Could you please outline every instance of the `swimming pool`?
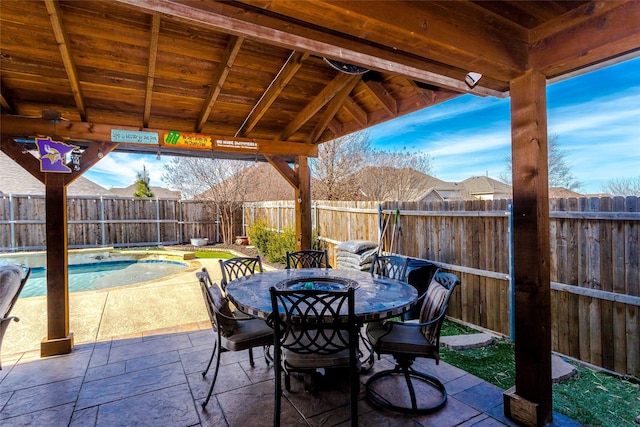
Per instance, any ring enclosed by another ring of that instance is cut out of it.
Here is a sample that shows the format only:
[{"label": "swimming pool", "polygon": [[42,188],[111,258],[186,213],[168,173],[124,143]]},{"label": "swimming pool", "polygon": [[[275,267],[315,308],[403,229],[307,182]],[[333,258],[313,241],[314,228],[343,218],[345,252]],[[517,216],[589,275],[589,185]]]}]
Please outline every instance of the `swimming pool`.
[{"label": "swimming pool", "polygon": [[[124,260],[70,265],[68,269],[69,277],[69,292],[76,292],[103,289],[145,282],[157,279],[183,271],[189,267],[188,263],[177,261],[158,259],[148,260]],[[46,295],[46,268],[33,268],[30,276],[25,286],[20,294],[20,298],[23,298]]]}]

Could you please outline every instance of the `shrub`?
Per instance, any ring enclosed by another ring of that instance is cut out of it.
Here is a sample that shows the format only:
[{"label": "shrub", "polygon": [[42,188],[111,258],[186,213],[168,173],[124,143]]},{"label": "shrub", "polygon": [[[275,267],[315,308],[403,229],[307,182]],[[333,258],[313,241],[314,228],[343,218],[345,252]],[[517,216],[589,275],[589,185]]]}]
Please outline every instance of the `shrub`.
[{"label": "shrub", "polygon": [[[266,220],[262,219],[257,219],[248,229],[248,235],[250,244],[256,247],[261,255],[265,257],[269,262],[280,263],[286,263],[286,252],[292,252],[296,250],[296,242],[295,229],[290,228],[284,229],[281,233],[268,229]],[[315,230],[312,235],[312,247],[318,250],[319,244]]]},{"label": "shrub", "polygon": [[296,244],[295,229],[286,229],[279,233],[274,233],[272,239],[268,242],[266,256],[269,262],[286,263],[286,252],[295,252]]},{"label": "shrub", "polygon": [[267,228],[267,224],[266,220],[262,219],[257,219],[248,229],[248,235],[250,244],[256,247],[261,254],[266,254],[269,241],[275,233]]}]

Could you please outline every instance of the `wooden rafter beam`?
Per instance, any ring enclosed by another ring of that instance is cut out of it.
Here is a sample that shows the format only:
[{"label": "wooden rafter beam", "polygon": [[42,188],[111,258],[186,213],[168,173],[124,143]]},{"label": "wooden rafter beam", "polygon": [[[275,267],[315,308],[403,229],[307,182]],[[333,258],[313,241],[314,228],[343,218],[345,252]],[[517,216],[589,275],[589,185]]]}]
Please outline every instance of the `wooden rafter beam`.
[{"label": "wooden rafter beam", "polygon": [[461,93],[473,93],[477,95],[488,95],[503,98],[509,94],[478,85],[471,89],[460,79],[429,71],[428,66],[424,59],[398,51],[393,51],[381,46],[377,46],[365,41],[348,40],[330,31],[325,31],[249,10],[240,9],[234,4],[223,2],[191,3],[187,4],[173,0],[167,0],[160,2],[156,0],[113,0],[149,13],[156,12],[168,15],[173,19],[191,24],[257,40],[268,44],[340,60],[348,59],[348,62],[375,70],[395,73],[423,82]]},{"label": "wooden rafter beam", "polygon": [[238,136],[246,136],[251,132],[260,120],[297,72],[309,55],[305,53],[297,52],[292,53],[279,72],[262,96],[238,131]]},{"label": "wooden rafter beam", "polygon": [[[161,146],[170,148],[172,146],[164,143],[164,135],[169,133],[172,129],[159,129],[141,128],[126,126],[117,126],[75,121],[61,121],[56,123],[38,118],[30,118],[6,115],[1,115],[0,120],[0,128],[3,134],[28,138],[36,136],[50,136],[66,140],[81,142],[92,142],[96,141],[119,142],[111,140],[112,130],[127,131],[143,131],[156,134]],[[317,145],[283,141],[265,140],[253,138],[233,138],[237,141],[255,143],[259,146],[252,154],[265,155],[302,155],[310,157],[318,157]],[[159,145],[120,143],[121,147],[136,145],[139,152],[156,153]],[[247,151],[237,147],[216,145],[214,151],[218,152],[239,153],[247,153]],[[210,157],[211,150],[200,150],[202,157]],[[219,138],[215,135],[208,135],[214,140]]]},{"label": "wooden rafter beam", "polygon": [[397,108],[397,104],[395,100],[388,92],[381,83],[374,81],[369,81],[365,83],[369,90],[370,94],[380,103],[385,111],[392,117],[396,117],[398,113]]},{"label": "wooden rafter beam", "polygon": [[542,40],[555,34],[569,30],[574,27],[582,25],[585,21],[599,17],[618,7],[620,3],[613,1],[593,1],[578,7],[552,20],[550,20],[529,31],[528,40],[529,44],[534,44]]},{"label": "wooden rafter beam", "polygon": [[57,0],[45,0],[46,7],[48,12],[56,40],[58,44],[67,76],[69,80],[78,112],[82,121],[86,121],[87,117],[83,94],[74,60],[71,53],[71,48],[62,20],[62,13],[59,4]]},{"label": "wooden rafter beam", "polygon": [[14,139],[9,136],[2,134],[0,142],[0,150],[24,168],[28,172],[39,181],[44,184],[45,182],[45,175],[40,169],[40,163],[38,159],[27,151],[22,144],[15,142]]},{"label": "wooden rafter beam", "polygon": [[306,123],[323,107],[328,103],[346,86],[352,81],[352,75],[340,73],[330,82],[324,87],[322,91],[307,104],[286,127],[281,134],[279,139],[285,141]]},{"label": "wooden rafter beam", "polygon": [[282,176],[295,190],[300,190],[300,182],[298,174],[293,170],[285,160],[278,156],[264,155],[267,160]]},{"label": "wooden rafter beam", "polygon": [[[597,14],[575,27],[568,28],[550,35],[532,47],[530,55],[530,64],[532,68],[540,71],[550,78],[578,68],[620,56],[634,51],[640,57],[640,33],[637,26],[640,21],[640,2],[627,2],[611,10],[607,10],[606,19],[602,18]],[[591,46],[587,51],[582,46]],[[551,31],[545,30],[545,34]],[[580,43],[575,42],[580,39]]]},{"label": "wooden rafter beam", "polygon": [[7,112],[12,113],[13,113],[13,109],[6,98],[5,98],[4,94],[0,93],[0,104]]},{"label": "wooden rafter beam", "polygon": [[220,93],[233,64],[239,52],[244,39],[243,37],[233,36],[229,40],[227,47],[218,67],[207,96],[205,99],[195,127],[195,132],[200,132],[208,120],[214,105]]},{"label": "wooden rafter beam", "polygon": [[[512,23],[502,21],[500,27],[485,25],[487,12],[477,7],[471,2],[457,2],[454,7],[442,2],[403,2],[402,7],[398,7],[391,1],[342,1],[308,0],[302,5],[297,2],[276,2],[268,0],[239,0],[250,6],[256,7],[346,34],[352,39],[365,40],[370,43],[396,47],[396,51],[429,59],[441,64],[448,64],[464,70],[472,63],[480,69],[495,72],[494,77],[504,80],[521,72],[527,53],[526,44],[523,39],[527,32]],[[454,12],[459,26],[451,29],[451,16]],[[435,71],[438,65],[432,64]],[[479,58],[477,52],[483,52]]]},{"label": "wooden rafter beam", "polygon": [[155,72],[157,60],[157,56],[160,24],[160,15],[155,12],[152,16],[151,28],[150,32],[151,34],[150,38],[149,53],[147,77],[143,118],[143,126],[148,128],[150,117],[151,107],[153,90],[155,78]]},{"label": "wooden rafter beam", "polygon": [[69,174],[65,176],[65,185],[69,185],[109,153],[117,148],[119,144],[104,141],[100,141],[89,145],[82,155],[78,171],[73,171]]},{"label": "wooden rafter beam", "polygon": [[426,91],[426,90],[419,87],[415,81],[413,80],[408,80],[408,81],[410,85],[422,100],[425,106],[428,106],[433,104],[435,99],[433,95],[433,92],[429,91],[428,95]]},{"label": "wooden rafter beam", "polygon": [[310,142],[317,143],[322,134],[343,104],[345,100],[349,95],[356,85],[361,79],[362,75],[353,75],[350,80],[336,95],[329,103],[320,117],[312,133],[311,132]]},{"label": "wooden rafter beam", "polygon": [[368,126],[368,118],[367,114],[351,97],[347,97],[344,101],[343,106],[360,126],[364,128]]}]

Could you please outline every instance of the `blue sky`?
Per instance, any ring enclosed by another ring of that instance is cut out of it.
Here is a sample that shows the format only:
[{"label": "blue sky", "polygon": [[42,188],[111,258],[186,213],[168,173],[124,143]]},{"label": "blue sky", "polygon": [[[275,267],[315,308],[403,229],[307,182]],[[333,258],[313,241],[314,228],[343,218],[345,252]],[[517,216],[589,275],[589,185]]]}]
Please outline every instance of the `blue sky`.
[{"label": "blue sky", "polygon": [[[548,135],[557,135],[560,149],[564,154],[574,176],[582,185],[580,191],[584,193],[599,193],[609,179],[640,177],[640,58],[638,58],[547,86]],[[472,176],[487,175],[496,179],[506,172],[505,156],[510,155],[510,99],[483,98],[466,95],[373,127],[370,131],[372,145],[377,148],[417,151],[431,154],[435,177],[447,181],[460,181]],[[152,155],[143,155],[111,153],[85,173],[85,177],[105,187],[124,187],[134,183],[137,173],[144,165],[150,173],[151,186],[168,186],[161,179],[164,164],[169,158],[165,156],[159,161]]]}]

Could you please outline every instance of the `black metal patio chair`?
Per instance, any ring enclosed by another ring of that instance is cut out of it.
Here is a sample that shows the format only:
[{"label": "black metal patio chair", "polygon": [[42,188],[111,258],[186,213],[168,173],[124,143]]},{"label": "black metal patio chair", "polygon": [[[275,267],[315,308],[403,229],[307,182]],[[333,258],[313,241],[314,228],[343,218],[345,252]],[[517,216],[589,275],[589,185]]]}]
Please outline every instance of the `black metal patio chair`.
[{"label": "black metal patio chair", "polygon": [[228,283],[232,280],[258,272],[263,272],[263,269],[261,259],[259,255],[255,257],[237,257],[219,261],[222,274],[221,286],[224,291]]},{"label": "black metal patio chair", "polygon": [[349,368],[351,426],[358,426],[358,414],[357,403],[359,392],[359,362],[357,358],[358,334],[361,323],[355,314],[354,288],[327,291],[311,289],[295,290],[277,289],[273,286],[270,290],[273,312],[270,320],[274,329],[274,366],[276,370],[275,389],[274,427],[280,425],[280,413],[282,394],[282,377],[284,373],[286,390],[290,390],[290,372],[314,372],[320,368]]},{"label": "black metal patio chair", "polygon": [[297,268],[331,268],[329,262],[327,250],[319,251],[321,250],[300,250],[302,251],[290,252],[286,252],[286,269]]},{"label": "black metal patio chair", "polygon": [[[370,377],[366,384],[366,394],[368,399],[376,405],[404,413],[428,413],[438,410],[446,403],[447,397],[446,389],[440,380],[432,375],[415,370],[412,366],[416,358],[432,358],[438,364],[440,359],[439,350],[440,332],[445,316],[449,300],[455,288],[460,282],[456,275],[450,273],[436,272],[425,294],[418,323],[393,321],[371,323],[367,327],[367,336],[377,355],[388,354],[393,356],[396,362],[395,369],[381,371]],[[387,385],[387,377],[404,377],[409,394],[409,404],[401,398],[407,394]],[[420,388],[420,392],[416,394],[416,385]]]},{"label": "black metal patio chair", "polygon": [[406,275],[409,258],[395,255],[382,255],[374,254],[372,260],[370,271],[371,275],[377,275],[406,282]]},{"label": "black metal patio chair", "polygon": [[[208,271],[204,270],[195,274],[199,280],[203,296],[212,325],[216,335],[212,353],[206,368],[202,373],[203,378],[207,374],[215,356],[216,358],[216,365],[211,385],[207,396],[202,405],[204,409],[210,400],[215,385],[220,364],[220,359],[222,351],[238,351],[249,350],[250,358],[250,366],[254,366],[252,349],[256,347],[267,347],[273,344],[273,330],[264,320],[247,317],[238,318],[234,316],[229,306],[229,302],[223,295],[217,284],[211,282]],[[267,365],[271,362],[269,352],[265,349],[264,354]]]}]

